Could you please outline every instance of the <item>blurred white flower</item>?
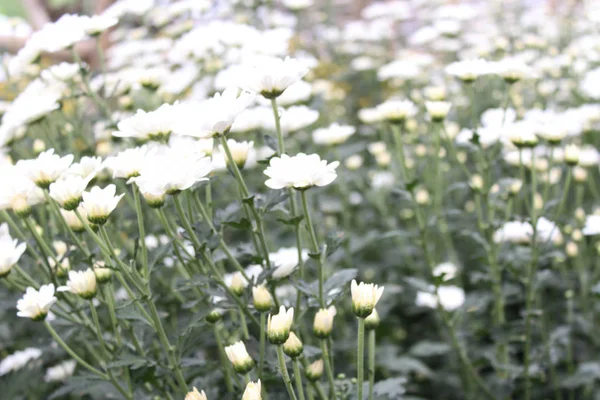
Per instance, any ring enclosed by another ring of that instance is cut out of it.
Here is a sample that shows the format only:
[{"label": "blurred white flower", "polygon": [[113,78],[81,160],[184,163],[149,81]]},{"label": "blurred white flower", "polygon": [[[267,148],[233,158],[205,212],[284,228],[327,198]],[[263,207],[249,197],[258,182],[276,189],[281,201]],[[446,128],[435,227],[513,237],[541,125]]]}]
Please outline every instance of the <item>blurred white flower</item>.
[{"label": "blurred white flower", "polygon": [[157,109],[150,112],[146,112],[142,110],[138,110],[136,114],[119,122],[117,126],[119,130],[113,132],[113,136],[120,137],[129,137],[142,140],[147,140],[166,141],[173,131],[176,123],[179,123],[179,117],[176,112],[177,106],[173,106],[169,104],[164,104]]},{"label": "blurred white flower", "polygon": [[18,243],[17,239],[12,239],[8,232],[8,227],[6,223],[0,225],[0,278],[6,276],[17,262],[25,251],[27,246],[26,243]]},{"label": "blurred white flower", "polygon": [[327,145],[332,145],[344,143],[348,138],[354,134],[356,130],[353,126],[345,125],[341,125],[337,123],[334,123],[329,126],[330,127],[320,128],[313,131],[313,140],[316,144]]},{"label": "blurred white flower", "polygon": [[[281,248],[276,252],[269,254],[269,260],[275,269],[272,275],[273,279],[280,279],[288,276],[293,273],[293,272],[299,263],[298,255],[298,251],[296,247],[292,247],[288,248]],[[303,261],[308,260],[308,251],[304,249],[301,252],[301,257]]]},{"label": "blurred white flower", "polygon": [[335,161],[328,164],[326,160],[321,160],[318,154],[313,154],[309,155],[300,153],[295,156],[291,157],[285,154],[280,157],[273,157],[264,172],[269,178],[265,183],[270,189],[281,189],[285,187],[292,187],[298,189],[307,189],[313,186],[325,186],[333,182],[337,176],[335,170],[338,166],[339,162]]},{"label": "blurred white flower", "polygon": [[0,376],[3,376],[13,371],[18,370],[27,365],[33,360],[38,359],[42,354],[42,350],[35,348],[26,348],[25,350],[17,351],[3,358],[0,364]]},{"label": "blurred white flower", "polygon": [[175,133],[202,138],[208,138],[221,136],[229,132],[236,119],[254,100],[254,95],[248,92],[239,93],[238,88],[229,88],[221,93],[217,93],[214,97],[199,103],[185,103],[178,105],[178,123],[175,129]]},{"label": "blurred white flower", "polygon": [[471,82],[477,79],[478,77],[489,74],[493,71],[492,66],[489,62],[482,59],[471,59],[469,60],[457,61],[450,64],[445,69],[448,74],[456,77],[465,82]]},{"label": "blurred white flower", "polygon": [[16,165],[27,176],[38,186],[45,189],[49,188],[50,184],[54,182],[68,169],[72,162],[74,157],[72,154],[67,155],[63,157],[54,154],[54,149],[50,149],[41,153],[36,159],[24,160],[19,160]]},{"label": "blurred white flower", "polygon": [[291,85],[299,80],[308,72],[308,68],[302,63],[296,59],[288,57],[284,59],[273,57],[257,57],[250,65],[244,66],[245,73],[240,82],[240,87],[259,94],[269,99],[278,97]]},{"label": "blurred white flower", "polygon": [[51,382],[64,381],[69,377],[73,375],[76,365],[76,360],[68,360],[47,369],[44,379],[47,382]]},{"label": "blurred white flower", "polygon": [[600,234],[600,215],[588,215],[585,220],[585,224],[582,230],[582,233],[587,236],[591,236]]},{"label": "blurred white flower", "polygon": [[[308,107],[304,106],[293,106],[279,111],[281,128],[284,133],[289,133],[297,131],[315,123],[319,117],[319,112]],[[272,117],[269,121],[269,126],[274,130],[274,120]]]}]

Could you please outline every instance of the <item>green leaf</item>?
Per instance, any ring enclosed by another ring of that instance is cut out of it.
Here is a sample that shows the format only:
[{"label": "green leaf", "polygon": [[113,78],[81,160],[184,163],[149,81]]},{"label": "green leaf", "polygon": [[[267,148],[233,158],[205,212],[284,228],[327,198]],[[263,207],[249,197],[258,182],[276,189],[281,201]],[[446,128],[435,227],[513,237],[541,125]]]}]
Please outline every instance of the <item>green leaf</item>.
[{"label": "green leaf", "polygon": [[222,222],[223,225],[226,225],[234,228],[240,230],[248,231],[252,230],[252,225],[250,221],[246,218],[242,218],[241,220],[237,221],[230,221]]},{"label": "green leaf", "polygon": [[399,400],[406,391],[404,387],[406,383],[407,379],[403,377],[398,377],[394,378],[391,378],[377,382],[373,385],[373,393],[379,398],[383,397],[392,400]]},{"label": "green leaf", "polygon": [[140,321],[147,325],[152,327],[152,325],[142,314],[139,309],[132,304],[130,304],[120,308],[116,308],[116,314],[117,318],[121,318],[127,320]]},{"label": "green leaf", "polygon": [[579,365],[578,370],[572,375],[561,382],[561,387],[568,388],[572,389],[591,384],[600,379],[600,363],[596,362],[587,362]]},{"label": "green leaf", "polygon": [[450,345],[446,343],[436,342],[425,340],[419,342],[412,347],[409,352],[412,355],[416,357],[428,357],[439,356],[445,354],[450,351],[451,347]]},{"label": "green leaf", "polygon": [[355,279],[358,274],[358,269],[345,269],[336,272],[328,278],[324,284],[323,288],[325,293],[329,293],[333,289],[343,287],[347,285],[352,279]]}]

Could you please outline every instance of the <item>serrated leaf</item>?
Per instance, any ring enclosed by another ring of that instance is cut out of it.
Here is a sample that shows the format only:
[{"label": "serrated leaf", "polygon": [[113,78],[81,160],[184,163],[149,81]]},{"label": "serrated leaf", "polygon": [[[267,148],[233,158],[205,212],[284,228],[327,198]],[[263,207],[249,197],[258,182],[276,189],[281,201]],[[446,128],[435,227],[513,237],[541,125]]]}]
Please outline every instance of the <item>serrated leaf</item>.
[{"label": "serrated leaf", "polygon": [[325,293],[329,293],[332,289],[343,287],[347,285],[351,280],[355,279],[358,274],[358,269],[345,269],[336,272],[328,278],[324,284],[323,288]]},{"label": "serrated leaf", "polygon": [[426,341],[421,341],[416,344],[410,349],[409,353],[416,357],[426,357],[439,356],[445,354],[450,351],[451,347],[449,344],[445,343],[429,341],[425,340]]}]

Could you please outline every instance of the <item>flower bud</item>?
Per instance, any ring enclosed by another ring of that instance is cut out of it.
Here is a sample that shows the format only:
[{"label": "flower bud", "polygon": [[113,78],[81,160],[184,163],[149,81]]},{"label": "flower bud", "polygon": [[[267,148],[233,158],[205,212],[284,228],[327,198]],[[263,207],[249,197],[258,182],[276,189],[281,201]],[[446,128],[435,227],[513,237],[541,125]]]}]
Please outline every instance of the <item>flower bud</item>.
[{"label": "flower bud", "polygon": [[165,202],[165,199],[166,195],[164,194],[160,194],[158,195],[150,193],[142,193],[143,196],[147,203],[150,208],[159,208],[163,206]]},{"label": "flower bud", "polygon": [[565,251],[568,257],[576,257],[578,254],[578,247],[576,243],[572,242],[568,242],[565,247]]},{"label": "flower bud", "polygon": [[367,318],[372,312],[383,293],[384,287],[379,287],[373,284],[366,284],[362,282],[358,285],[355,279],[351,284],[352,303],[354,313],[360,318]]},{"label": "flower bud", "polygon": [[205,393],[203,389],[200,393],[196,387],[195,388],[194,386],[193,391],[187,393],[186,397],[185,395],[185,400],[207,400],[206,394]]},{"label": "flower bud", "polygon": [[425,101],[426,108],[433,122],[442,122],[447,116],[451,107],[451,103],[443,101]]},{"label": "flower bud", "polygon": [[21,218],[25,218],[31,214],[31,208],[27,200],[24,196],[16,196],[11,199],[10,203],[10,207],[17,216]]},{"label": "flower bud", "polygon": [[298,357],[302,354],[303,350],[303,344],[299,338],[291,331],[287,341],[283,345],[283,352],[291,358],[294,359]]},{"label": "flower bud", "polygon": [[268,318],[267,332],[269,340],[272,344],[281,345],[286,342],[290,334],[291,326],[293,322],[294,309],[290,308],[286,310],[285,306],[280,306],[278,314],[270,314]]},{"label": "flower bud", "polygon": [[313,331],[316,336],[323,339],[329,337],[331,334],[333,326],[333,319],[336,314],[336,310],[335,306],[331,306],[326,309],[320,309],[315,315],[313,327]]},{"label": "flower bud", "polygon": [[101,284],[106,283],[110,281],[113,273],[112,269],[105,267],[105,263],[101,261],[99,261],[95,263],[94,268],[94,275],[95,273],[97,283]]},{"label": "flower bud", "polygon": [[470,182],[469,182],[471,187],[474,191],[478,192],[482,190],[484,185],[484,181],[481,175],[476,174],[471,177]]},{"label": "flower bud", "polygon": [[209,323],[213,324],[221,320],[222,318],[222,314],[220,310],[218,309],[214,309],[207,315],[206,319]]},{"label": "flower bud", "polygon": [[588,175],[587,170],[581,167],[577,166],[573,168],[573,174],[574,180],[578,183],[583,183],[587,181]]},{"label": "flower bud", "polygon": [[243,342],[239,341],[232,345],[225,347],[225,351],[227,356],[232,363],[235,371],[242,375],[247,373],[251,371],[254,365],[254,361],[252,359],[249,355]]},{"label": "flower bud", "polygon": [[239,296],[243,294],[244,290],[248,284],[246,280],[241,273],[239,271],[235,273],[234,272],[231,282],[229,286],[232,291],[235,295]]},{"label": "flower bud", "polygon": [[310,364],[307,368],[305,372],[308,379],[313,382],[318,380],[322,377],[324,368],[324,364],[322,359],[319,359]]},{"label": "flower bud", "polygon": [[260,378],[256,383],[254,382],[248,382],[248,383],[242,397],[242,400],[262,400],[261,385],[261,383]]},{"label": "flower bud", "polygon": [[357,154],[355,154],[350,156],[344,161],[344,164],[348,170],[357,170],[362,166],[364,161],[363,157]]},{"label": "flower bud", "polygon": [[380,318],[376,309],[373,309],[373,312],[366,318],[365,319],[365,329],[368,330],[373,330],[377,328],[379,326],[380,322]]},{"label": "flower bud", "polygon": [[46,146],[44,141],[40,139],[35,139],[33,143],[33,150],[34,154],[39,155],[37,154],[41,153],[46,150]]},{"label": "flower bud", "polygon": [[96,296],[97,288],[97,283],[94,271],[89,268],[84,271],[69,271],[69,279],[66,286],[59,287],[57,291],[69,291],[79,296],[84,299],[89,300]]},{"label": "flower bud", "polygon": [[60,278],[65,277],[70,270],[70,263],[69,259],[65,257],[65,258],[60,259],[60,258],[56,261],[53,257],[48,257],[48,263],[56,275],[56,276]]},{"label": "flower bud", "polygon": [[272,308],[274,303],[271,295],[267,288],[263,285],[259,285],[261,286],[256,286],[252,288],[253,294],[253,302],[256,309],[260,312],[268,312]]},{"label": "flower bud", "polygon": [[425,189],[418,189],[415,193],[415,199],[417,203],[418,204],[424,206],[424,205],[428,205],[430,201],[430,197],[428,191]]},{"label": "flower bud", "polygon": [[522,181],[518,179],[514,179],[510,184],[508,189],[511,195],[517,195],[521,190],[523,183]]},{"label": "flower bud", "polygon": [[538,211],[543,209],[544,205],[543,199],[539,192],[534,195],[533,202],[533,208]]},{"label": "flower bud", "polygon": [[571,166],[576,166],[579,162],[580,154],[580,150],[578,146],[574,145],[568,145],[565,147],[564,154],[564,159],[565,163]]}]

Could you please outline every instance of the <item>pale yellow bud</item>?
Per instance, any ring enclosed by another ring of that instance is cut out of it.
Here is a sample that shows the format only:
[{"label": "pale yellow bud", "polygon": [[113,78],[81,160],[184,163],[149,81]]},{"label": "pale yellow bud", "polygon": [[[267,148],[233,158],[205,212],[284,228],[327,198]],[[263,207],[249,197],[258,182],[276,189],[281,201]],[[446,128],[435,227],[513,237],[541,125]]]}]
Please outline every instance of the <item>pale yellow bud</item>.
[{"label": "pale yellow bud", "polygon": [[568,257],[576,257],[578,254],[578,247],[576,243],[572,242],[569,242],[566,244],[565,251]]},{"label": "pale yellow bud", "polygon": [[195,386],[192,391],[187,393],[186,397],[185,395],[185,400],[208,400],[204,391],[199,392]]},{"label": "pale yellow bud", "polygon": [[253,295],[253,302],[256,309],[261,312],[266,312],[270,310],[273,306],[273,299],[270,293],[266,287],[262,285],[258,286],[252,287]]},{"label": "pale yellow bud", "polygon": [[333,321],[336,314],[336,310],[335,306],[331,306],[326,309],[320,309],[315,315],[313,327],[313,331],[315,335],[320,338],[326,338],[330,336],[333,326]]},{"label": "pale yellow bud", "polygon": [[324,364],[322,359],[319,359],[310,364],[307,368],[305,372],[308,379],[313,382],[318,380],[322,377],[324,368]]}]

